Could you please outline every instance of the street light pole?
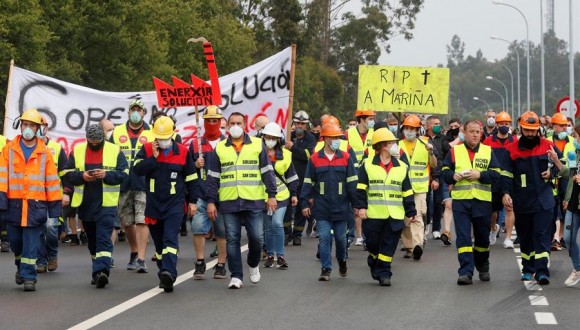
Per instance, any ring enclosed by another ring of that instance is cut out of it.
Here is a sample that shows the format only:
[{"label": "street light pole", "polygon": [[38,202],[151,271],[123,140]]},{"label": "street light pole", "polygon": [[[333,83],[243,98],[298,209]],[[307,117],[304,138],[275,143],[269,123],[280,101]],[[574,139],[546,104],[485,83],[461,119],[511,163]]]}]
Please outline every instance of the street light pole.
[{"label": "street light pole", "polygon": [[497,81],[498,82],[504,87],[505,95],[505,106],[504,111],[508,112],[509,110],[508,100],[509,100],[508,96],[508,92],[507,87],[502,81],[491,76],[486,76],[486,79],[491,80]]},{"label": "street light pole", "polygon": [[514,80],[513,75],[511,71],[507,65],[501,64],[505,69],[509,72],[511,80],[511,116],[514,117]]},{"label": "street light pole", "polygon": [[[498,5],[502,5],[513,8],[514,9],[519,12],[522,17],[524,20],[526,26],[527,54],[527,107],[527,111],[531,111],[530,104],[531,95],[530,92],[530,50],[529,33],[529,29],[527,20],[524,14],[516,7],[512,5],[501,2],[496,1],[492,1],[492,3]],[[518,109],[519,113],[520,109]]]},{"label": "street light pole", "polygon": [[[518,118],[520,117],[521,113],[521,103],[520,94],[521,90],[520,85],[520,58],[518,49],[517,44],[514,48],[515,52],[516,52],[517,68],[517,93],[518,99],[517,112]],[[511,45],[511,44],[508,40],[500,38],[495,36],[491,36],[491,39],[503,41]],[[512,113],[513,111],[514,106],[514,102],[512,100]],[[512,93],[512,98],[513,100],[513,91]],[[514,113],[511,115],[513,116],[515,114]]]},{"label": "street light pole", "polygon": [[505,112],[505,100],[501,93],[488,87],[486,87],[485,90],[489,92],[493,92],[500,96],[500,97],[502,101],[502,106]]},{"label": "street light pole", "polygon": [[543,20],[544,22],[543,7],[543,0],[540,0],[540,10],[541,40],[541,95],[541,114],[544,115],[546,114],[545,101],[545,63],[544,59],[545,55],[544,38],[544,31],[543,29],[544,25]]},{"label": "street light pole", "polygon": [[487,111],[491,110],[490,109],[490,107],[489,103],[484,100],[479,98],[480,97],[473,97],[473,100],[475,100],[483,102],[487,107]]},{"label": "street light pole", "polygon": [[569,105],[570,111],[570,117],[575,121],[575,103],[574,86],[575,82],[574,75],[574,63],[573,40],[573,1],[569,0],[569,81],[570,107]]}]

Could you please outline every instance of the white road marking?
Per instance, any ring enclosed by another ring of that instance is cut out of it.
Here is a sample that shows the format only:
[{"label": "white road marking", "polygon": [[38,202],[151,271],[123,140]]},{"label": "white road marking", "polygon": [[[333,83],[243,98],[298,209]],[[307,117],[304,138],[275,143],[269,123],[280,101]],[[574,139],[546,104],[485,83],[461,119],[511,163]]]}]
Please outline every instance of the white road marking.
[{"label": "white road marking", "polygon": [[522,253],[521,252],[520,248],[514,248],[514,253],[518,254]]},{"label": "white road marking", "polygon": [[[141,294],[103,312],[68,329],[73,330],[89,329],[96,326],[140,304],[164,292],[164,290],[156,287]],[[176,286],[185,281],[192,279],[194,270],[192,270],[177,277],[174,286]],[[205,264],[207,268],[210,269],[217,264],[217,258]],[[241,247],[241,251],[242,253],[248,250],[248,246],[247,244]]]},{"label": "white road marking", "polygon": [[538,295],[530,295],[529,298],[530,302],[532,306],[547,306],[549,305],[547,300],[544,296]]},{"label": "white road marking", "polygon": [[535,315],[536,320],[538,324],[547,324],[556,325],[558,324],[553,313],[540,312],[536,312]]},{"label": "white road marking", "polygon": [[534,280],[530,281],[523,281],[525,286],[527,290],[534,291],[541,291],[543,290],[541,286]]}]

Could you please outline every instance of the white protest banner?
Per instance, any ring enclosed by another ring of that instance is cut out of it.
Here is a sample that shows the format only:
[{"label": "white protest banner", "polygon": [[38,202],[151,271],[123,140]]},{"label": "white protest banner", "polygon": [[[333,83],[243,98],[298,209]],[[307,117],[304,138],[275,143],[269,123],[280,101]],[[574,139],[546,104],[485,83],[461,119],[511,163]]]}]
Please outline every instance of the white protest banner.
[{"label": "white protest banner", "polygon": [[[111,92],[101,91],[65,82],[13,66],[7,98],[4,126],[4,135],[11,139],[21,132],[12,128],[12,123],[21,113],[30,108],[37,108],[46,118],[49,123],[49,136],[61,143],[67,153],[78,143],[84,141],[86,129],[89,125],[94,124],[105,118],[110,120],[116,125],[124,124],[128,120],[127,109],[132,99],[139,98],[143,100],[147,109],[145,119],[149,122],[152,114],[161,111],[176,118],[178,131],[187,147],[196,135],[195,113],[194,108],[158,108],[155,91],[137,92]],[[221,108],[226,119],[232,111],[243,113],[247,118],[246,132],[252,134],[254,130],[254,119],[263,114],[282,127],[286,127],[288,112],[289,83],[291,66],[291,47],[284,50],[260,62],[241,70],[219,78],[221,88],[222,102]]]}]

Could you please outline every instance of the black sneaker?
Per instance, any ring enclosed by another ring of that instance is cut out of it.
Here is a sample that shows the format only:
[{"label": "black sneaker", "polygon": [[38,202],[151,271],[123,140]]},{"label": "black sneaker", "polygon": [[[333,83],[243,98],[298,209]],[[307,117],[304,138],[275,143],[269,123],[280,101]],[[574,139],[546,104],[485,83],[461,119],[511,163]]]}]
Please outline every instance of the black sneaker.
[{"label": "black sneaker", "polygon": [[277,268],[282,270],[286,270],[288,269],[288,265],[283,256],[278,256],[277,263]]},{"label": "black sneaker", "polygon": [[70,240],[69,244],[71,245],[69,246],[76,246],[80,245],[80,241],[78,235],[74,234],[70,234],[72,235],[69,235]]},{"label": "black sneaker", "polygon": [[415,246],[412,252],[414,261],[415,260],[420,260],[423,253],[423,249],[420,245],[416,245],[418,246]]},{"label": "black sneaker", "polygon": [[204,279],[204,274],[206,270],[206,265],[204,261],[197,261],[195,264],[195,268],[194,272],[193,277],[195,280],[200,280]]},{"label": "black sneaker", "polygon": [[173,292],[173,287],[174,279],[172,275],[167,271],[162,271],[159,275],[160,282],[159,287],[164,289],[165,292]]},{"label": "black sneaker", "polygon": [[82,245],[84,245],[88,244],[88,237],[86,233],[87,232],[81,232],[80,237],[80,241]]},{"label": "black sneaker", "polygon": [[458,277],[457,284],[460,285],[469,285],[473,284],[472,276],[470,275],[461,275]]},{"label": "black sneaker", "polygon": [[144,260],[140,259],[137,259],[136,264],[136,269],[137,273],[148,273],[148,270]]},{"label": "black sneaker", "polygon": [[322,269],[321,273],[319,277],[319,281],[329,281],[330,279],[331,270],[329,269]]},{"label": "black sneaker", "polygon": [[225,279],[226,277],[226,271],[225,264],[222,264],[218,263],[214,268],[215,272],[214,273],[214,279]]},{"label": "black sneaker", "polygon": [[264,261],[264,267],[267,268],[272,268],[274,263],[274,258],[273,256],[269,256],[266,259],[265,263]]},{"label": "black sneaker", "polygon": [[71,235],[66,235],[66,237],[65,235],[61,241],[61,243],[66,244],[70,244],[71,242]]},{"label": "black sneaker", "polygon": [[102,272],[100,272],[96,274],[95,279],[96,288],[103,288],[107,285],[109,281],[108,279],[108,275]]},{"label": "black sneaker", "polygon": [[345,260],[341,261],[338,261],[339,267],[339,275],[342,277],[346,277],[348,272],[347,263],[347,261]]},{"label": "black sneaker", "polygon": [[560,244],[562,249],[567,249],[567,246],[565,241],[564,238],[561,238],[560,240]]},{"label": "black sneaker", "polygon": [[391,286],[391,278],[389,277],[380,277],[379,279],[378,277],[379,285],[382,286]]},{"label": "black sneaker", "polygon": [[10,252],[10,247],[9,242],[3,241],[0,244],[0,252]]}]

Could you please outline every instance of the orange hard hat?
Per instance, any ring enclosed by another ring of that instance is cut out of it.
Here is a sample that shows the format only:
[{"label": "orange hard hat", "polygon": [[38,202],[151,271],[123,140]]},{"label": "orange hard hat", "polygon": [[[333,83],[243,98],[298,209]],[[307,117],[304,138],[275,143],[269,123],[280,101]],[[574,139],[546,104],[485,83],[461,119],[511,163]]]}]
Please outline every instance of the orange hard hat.
[{"label": "orange hard hat", "polygon": [[334,116],[330,115],[328,115],[324,120],[322,123],[323,126],[327,124],[331,124],[335,125],[340,126],[339,120]]},{"label": "orange hard hat", "polygon": [[330,124],[324,124],[322,127],[320,135],[322,137],[338,137],[342,136],[342,131],[341,131],[339,126],[338,125]]},{"label": "orange hard hat", "polygon": [[356,110],[355,115],[355,117],[364,116],[375,116],[375,112],[371,110]]},{"label": "orange hard hat", "polygon": [[554,124],[567,125],[567,118],[563,113],[559,113],[559,112],[553,115],[551,119],[551,123]]},{"label": "orange hard hat", "polygon": [[418,128],[422,127],[421,126],[421,122],[420,118],[416,115],[415,114],[411,114],[404,119],[402,126],[408,126]]},{"label": "orange hard hat", "polygon": [[502,111],[497,115],[495,119],[496,123],[501,122],[511,122],[511,118],[509,114],[506,112]]},{"label": "orange hard hat", "polygon": [[540,127],[540,122],[538,117],[537,114],[531,111],[527,111],[521,115],[519,122],[519,124],[523,129],[538,130]]}]

